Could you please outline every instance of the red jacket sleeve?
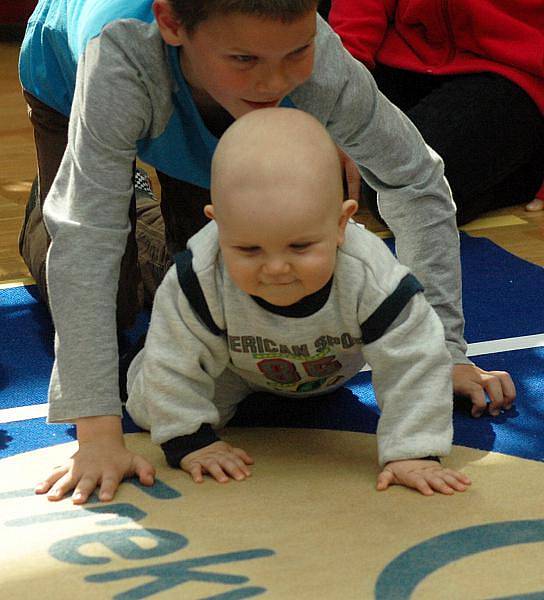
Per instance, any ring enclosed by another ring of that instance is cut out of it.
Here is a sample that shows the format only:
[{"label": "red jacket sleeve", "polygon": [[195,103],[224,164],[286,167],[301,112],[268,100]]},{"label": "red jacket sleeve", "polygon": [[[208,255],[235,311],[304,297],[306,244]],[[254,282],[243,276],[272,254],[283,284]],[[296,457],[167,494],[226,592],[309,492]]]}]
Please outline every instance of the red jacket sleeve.
[{"label": "red jacket sleeve", "polygon": [[341,38],[344,45],[353,56],[362,62],[370,69],[375,67],[375,56],[384,38],[388,25],[388,19],[394,15],[397,0],[332,0],[329,16],[329,23],[335,31]]}]

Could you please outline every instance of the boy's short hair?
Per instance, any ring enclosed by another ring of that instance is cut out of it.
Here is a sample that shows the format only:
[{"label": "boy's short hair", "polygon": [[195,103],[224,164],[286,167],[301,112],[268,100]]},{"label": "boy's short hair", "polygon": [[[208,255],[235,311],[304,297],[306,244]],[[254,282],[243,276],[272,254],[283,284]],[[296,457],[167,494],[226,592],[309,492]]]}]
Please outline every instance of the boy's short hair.
[{"label": "boy's short hair", "polygon": [[312,10],[316,10],[319,0],[169,0],[172,9],[182,24],[188,34],[194,33],[200,23],[216,15],[225,15],[238,13],[276,20],[288,23],[293,21]]}]

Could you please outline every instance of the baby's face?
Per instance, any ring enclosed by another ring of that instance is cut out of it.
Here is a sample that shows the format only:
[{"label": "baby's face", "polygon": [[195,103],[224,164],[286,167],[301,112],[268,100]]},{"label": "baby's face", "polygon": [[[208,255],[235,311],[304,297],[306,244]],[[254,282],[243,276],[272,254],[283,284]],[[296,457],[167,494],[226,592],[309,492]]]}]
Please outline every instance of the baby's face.
[{"label": "baby's face", "polygon": [[238,206],[245,206],[244,210],[237,208],[236,202],[229,203],[229,208],[216,215],[223,258],[230,277],[241,290],[278,306],[288,306],[321,289],[332,277],[335,267],[337,246],[343,241],[343,230],[339,205],[317,202],[315,211],[307,208],[312,202],[300,201],[295,196],[291,201],[275,202],[262,198],[254,203],[241,201]]},{"label": "baby's face", "polygon": [[212,162],[211,193],[213,207],[207,207],[206,214],[216,219],[223,258],[231,279],[243,291],[278,306],[288,306],[321,289],[331,278],[335,268],[337,248],[343,241],[345,225],[358,206],[354,200],[343,201],[341,170],[336,147],[323,126],[313,117],[300,111],[286,108],[270,108],[249,113],[236,121],[221,138]]}]

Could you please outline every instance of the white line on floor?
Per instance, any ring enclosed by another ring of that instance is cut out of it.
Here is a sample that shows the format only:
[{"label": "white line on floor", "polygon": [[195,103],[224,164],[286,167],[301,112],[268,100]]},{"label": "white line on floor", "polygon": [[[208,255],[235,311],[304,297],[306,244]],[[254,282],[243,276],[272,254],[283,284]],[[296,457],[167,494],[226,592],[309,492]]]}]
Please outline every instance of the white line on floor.
[{"label": "white line on floor", "polygon": [[518,337],[500,339],[482,342],[472,343],[468,345],[468,356],[475,356],[523,349],[540,347],[544,346],[544,333],[533,335]]},{"label": "white line on floor", "polygon": [[[469,344],[468,353],[469,356],[477,356],[501,352],[540,347],[544,347],[544,333],[526,336],[501,339]],[[44,417],[47,415],[47,403],[33,405],[0,410],[0,423],[6,423]],[[369,371],[370,367],[366,364],[361,371]]]},{"label": "white line on floor", "polygon": [[0,289],[8,289],[35,284],[34,279],[30,278],[24,278],[17,280],[13,280],[0,283]]},{"label": "white line on floor", "polygon": [[[468,350],[467,355],[470,357],[502,352],[541,347],[544,347],[544,333],[532,335],[500,339],[468,344]],[[367,371],[371,370],[369,366],[365,365],[361,371]]]},{"label": "white line on floor", "polygon": [[32,405],[0,410],[0,423],[5,423],[37,418],[43,417],[47,415],[47,403],[43,403]]}]

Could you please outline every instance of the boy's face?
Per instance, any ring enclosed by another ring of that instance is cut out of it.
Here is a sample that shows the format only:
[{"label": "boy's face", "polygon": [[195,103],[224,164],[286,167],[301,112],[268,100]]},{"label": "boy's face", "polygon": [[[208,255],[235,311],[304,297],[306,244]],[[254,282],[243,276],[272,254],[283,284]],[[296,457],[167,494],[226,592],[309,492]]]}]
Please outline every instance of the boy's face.
[{"label": "boy's face", "polygon": [[[268,201],[265,193],[247,201],[242,190],[235,199],[227,200],[229,206],[215,215],[223,258],[230,277],[238,287],[248,294],[257,296],[274,305],[288,306],[321,289],[331,278],[335,269],[337,247],[343,242],[345,225],[352,212],[352,207],[346,203],[342,213],[328,202],[315,202],[315,198],[310,198],[308,202],[293,196],[287,201],[278,204],[272,196]],[[280,188],[273,193],[283,193]],[[215,216],[207,210],[208,216]]]},{"label": "boy's face", "polygon": [[316,32],[316,12],[312,10],[293,22],[289,23],[242,14],[219,15],[202,22],[189,37],[182,28],[177,30],[177,39],[182,47],[180,54],[181,66],[186,80],[197,92],[206,94],[236,118],[256,109],[278,105],[284,97],[310,77],[313,68],[314,48],[314,39]]}]

